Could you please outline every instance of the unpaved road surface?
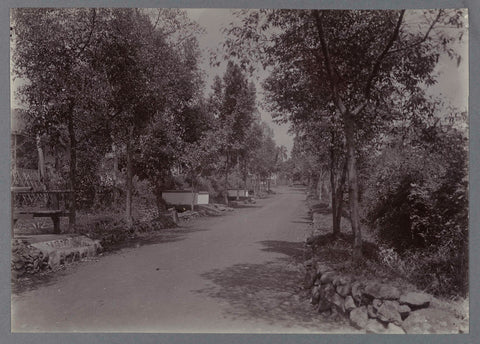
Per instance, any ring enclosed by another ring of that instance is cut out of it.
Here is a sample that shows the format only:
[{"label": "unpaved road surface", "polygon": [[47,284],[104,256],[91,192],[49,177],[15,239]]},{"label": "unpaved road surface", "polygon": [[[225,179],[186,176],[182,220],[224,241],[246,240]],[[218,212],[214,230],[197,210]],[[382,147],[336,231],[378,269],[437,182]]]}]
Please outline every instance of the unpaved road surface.
[{"label": "unpaved road surface", "polygon": [[283,188],[270,198],[261,200],[256,205],[238,209],[224,216],[200,218],[180,228],[168,231],[163,236],[137,247],[125,248],[115,253],[100,257],[97,261],[83,262],[64,272],[54,274],[35,286],[12,295],[12,332],[188,332],[271,333],[356,332],[345,323],[337,323],[313,311],[305,298],[299,295],[303,274],[298,264],[303,256],[302,247],[308,225],[306,220],[305,195],[301,189]]}]

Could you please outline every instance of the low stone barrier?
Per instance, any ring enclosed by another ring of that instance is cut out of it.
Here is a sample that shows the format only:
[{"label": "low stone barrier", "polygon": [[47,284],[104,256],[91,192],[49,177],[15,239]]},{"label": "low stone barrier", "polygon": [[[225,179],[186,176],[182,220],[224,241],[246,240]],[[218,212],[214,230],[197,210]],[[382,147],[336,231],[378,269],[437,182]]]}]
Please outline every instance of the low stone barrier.
[{"label": "low stone barrier", "polygon": [[65,265],[86,257],[94,256],[103,249],[98,240],[93,240],[83,236],[77,236],[63,239],[35,243],[31,244],[23,240],[15,240],[12,244],[12,259],[11,264],[12,278],[16,279],[26,274],[32,274],[47,270],[52,270],[57,268],[61,265]]},{"label": "low stone barrier", "polygon": [[329,312],[343,316],[348,317],[352,326],[370,333],[394,334],[447,333],[464,333],[469,326],[450,313],[439,309],[429,308],[433,297],[429,294],[417,292],[403,292],[394,286],[376,281],[360,281],[351,276],[343,275],[326,265],[319,262],[310,261],[305,262],[306,274],[304,288],[310,291],[311,303],[320,313]]}]

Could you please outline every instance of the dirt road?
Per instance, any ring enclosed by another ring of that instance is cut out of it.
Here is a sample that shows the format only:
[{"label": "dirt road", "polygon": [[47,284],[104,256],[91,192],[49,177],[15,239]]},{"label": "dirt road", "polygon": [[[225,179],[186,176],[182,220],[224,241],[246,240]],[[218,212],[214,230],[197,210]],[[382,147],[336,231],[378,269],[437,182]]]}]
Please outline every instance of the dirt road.
[{"label": "dirt road", "polygon": [[254,206],[238,209],[225,216],[201,218],[181,228],[170,231],[157,240],[101,257],[96,261],[82,263],[62,274],[57,274],[34,288],[12,295],[12,330],[16,332],[71,332],[235,332],[264,333],[355,332],[349,325],[336,323],[310,310],[308,302],[298,295],[303,275],[295,261],[300,261],[302,254],[302,244],[308,226],[306,222],[305,195],[300,189],[284,188],[270,198],[261,200]]}]

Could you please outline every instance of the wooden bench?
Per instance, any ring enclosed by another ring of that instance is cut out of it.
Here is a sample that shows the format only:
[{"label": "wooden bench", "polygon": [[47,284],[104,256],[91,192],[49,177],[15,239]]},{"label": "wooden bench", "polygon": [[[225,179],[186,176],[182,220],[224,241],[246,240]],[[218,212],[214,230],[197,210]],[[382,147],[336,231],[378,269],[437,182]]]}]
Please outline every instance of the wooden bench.
[{"label": "wooden bench", "polygon": [[[72,214],[68,209],[69,204],[68,203],[73,195],[72,190],[59,190],[37,191],[32,191],[31,188],[25,187],[11,187],[12,213],[12,239],[14,234],[14,224],[20,219],[28,219],[44,217],[51,217],[53,224],[53,232],[56,234],[60,233],[60,217],[68,217]],[[18,196],[22,197],[29,196],[38,196],[45,195],[47,202],[48,209],[31,208],[23,209],[20,207],[16,207],[15,201]]]}]

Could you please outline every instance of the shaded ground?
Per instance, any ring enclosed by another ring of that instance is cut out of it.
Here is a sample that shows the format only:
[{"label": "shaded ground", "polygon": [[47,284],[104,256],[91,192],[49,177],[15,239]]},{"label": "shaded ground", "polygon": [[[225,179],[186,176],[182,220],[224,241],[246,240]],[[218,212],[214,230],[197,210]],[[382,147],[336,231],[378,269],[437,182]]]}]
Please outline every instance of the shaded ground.
[{"label": "shaded ground", "polygon": [[48,331],[113,332],[243,332],[259,333],[278,332],[284,333],[354,332],[347,324],[336,323],[315,313],[299,292],[303,276],[299,262],[303,257],[302,246],[308,226],[306,219],[305,194],[302,190],[285,189],[267,199],[259,200],[255,207],[240,208],[221,217],[197,218],[181,228],[163,231],[156,237],[136,241],[114,253],[105,255],[96,261],[85,262],[32,284],[12,294],[12,329],[16,332]]},{"label": "shaded ground", "polygon": [[214,286],[195,291],[213,298],[228,302],[229,306],[226,310],[226,314],[233,319],[254,319],[263,321],[272,326],[281,324],[284,329],[300,326],[313,331],[330,332],[355,332],[348,325],[346,321],[340,323],[314,312],[301,287],[304,273],[300,264],[303,260],[303,243],[295,242],[269,240],[260,242],[264,247],[261,251],[280,253],[286,256],[261,264],[237,264],[225,269],[218,269],[202,274],[203,277],[213,282]]}]

